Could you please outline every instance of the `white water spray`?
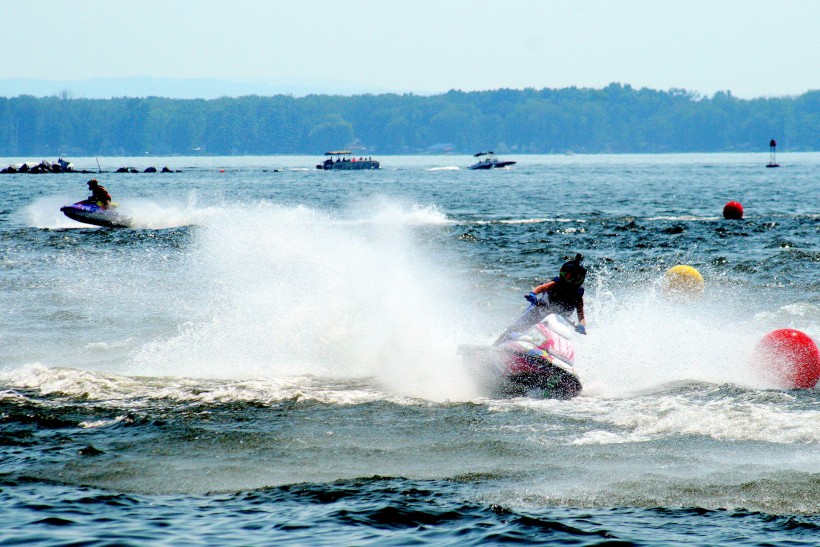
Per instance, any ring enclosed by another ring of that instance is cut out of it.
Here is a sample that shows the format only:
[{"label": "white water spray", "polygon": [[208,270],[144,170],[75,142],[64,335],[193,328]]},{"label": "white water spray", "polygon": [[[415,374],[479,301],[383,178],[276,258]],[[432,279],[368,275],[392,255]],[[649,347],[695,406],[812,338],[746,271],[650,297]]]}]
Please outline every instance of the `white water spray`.
[{"label": "white water spray", "polygon": [[456,351],[457,345],[469,340],[477,319],[467,307],[469,287],[455,286],[444,250],[427,248],[416,235],[420,225],[441,225],[444,216],[434,210],[379,202],[351,213],[332,216],[312,209],[264,204],[242,209],[227,209],[207,220],[190,257],[189,275],[206,277],[207,293],[193,295],[209,312],[209,321],[187,325],[174,338],[148,343],[136,357],[135,368],[142,374],[226,378],[273,377],[304,374],[331,377],[373,377],[388,388],[406,394],[435,399],[457,399],[474,395]]},{"label": "white water spray", "polygon": [[624,293],[616,295],[605,289],[605,279],[596,290],[587,314],[591,325],[588,336],[577,339],[577,365],[583,382],[585,395],[621,396],[678,382],[701,382],[733,385],[758,389],[772,387],[752,367],[752,353],[761,336],[775,326],[769,326],[764,314],[753,314],[729,290],[711,286],[702,297],[675,300],[665,297],[658,287],[652,285],[636,286]]},{"label": "white water spray", "polygon": [[[133,198],[124,203],[118,205],[117,210],[121,215],[132,220],[131,227],[137,229],[164,229],[205,223],[209,216],[215,214],[215,210],[199,207],[194,196],[190,196],[187,202],[168,201],[160,202],[143,198]],[[83,228],[88,229],[94,226],[69,219],[60,211],[60,207],[76,202],[68,197],[46,196],[35,200],[23,209],[24,220],[27,225],[38,228],[55,229]]]}]

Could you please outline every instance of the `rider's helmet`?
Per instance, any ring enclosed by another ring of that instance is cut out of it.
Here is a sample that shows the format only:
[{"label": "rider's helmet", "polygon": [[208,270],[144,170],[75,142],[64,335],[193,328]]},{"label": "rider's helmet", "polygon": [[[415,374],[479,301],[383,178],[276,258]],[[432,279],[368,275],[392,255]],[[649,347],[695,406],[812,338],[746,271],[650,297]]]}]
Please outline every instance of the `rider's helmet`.
[{"label": "rider's helmet", "polygon": [[93,179],[89,180],[87,184],[88,184],[89,188],[92,188],[98,186],[99,184],[97,180],[98,179]]},{"label": "rider's helmet", "polygon": [[577,254],[574,260],[568,261],[561,266],[559,273],[559,279],[567,284],[578,287],[583,284],[587,271],[581,264],[583,257],[581,254]]}]

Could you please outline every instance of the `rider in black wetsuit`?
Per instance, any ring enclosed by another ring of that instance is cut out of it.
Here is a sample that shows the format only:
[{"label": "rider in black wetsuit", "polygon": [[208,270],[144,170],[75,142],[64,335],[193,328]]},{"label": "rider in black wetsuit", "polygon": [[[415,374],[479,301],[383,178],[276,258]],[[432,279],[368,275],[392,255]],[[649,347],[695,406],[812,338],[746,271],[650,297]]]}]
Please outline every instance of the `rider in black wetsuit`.
[{"label": "rider in black wetsuit", "polygon": [[580,333],[585,334],[584,304],[583,300],[584,290],[582,286],[586,275],[586,270],[581,264],[583,257],[579,253],[574,260],[569,261],[562,265],[558,276],[551,281],[534,288],[532,293],[525,298],[530,301],[536,300],[538,294],[546,293],[548,311],[563,315],[569,320],[573,311],[577,313],[579,323],[577,329]]},{"label": "rider in black wetsuit", "polygon": [[[574,259],[563,264],[560,269],[558,277],[533,289],[525,298],[534,305],[496,340],[496,345],[504,340],[511,332],[522,332],[541,320],[549,314],[554,313],[561,315],[570,320],[573,312],[577,313],[578,323],[576,330],[582,334],[586,334],[586,325],[583,300],[584,290],[582,286],[586,275],[586,270],[581,264],[583,256],[579,254]],[[540,300],[537,295],[546,293],[546,297]]]}]

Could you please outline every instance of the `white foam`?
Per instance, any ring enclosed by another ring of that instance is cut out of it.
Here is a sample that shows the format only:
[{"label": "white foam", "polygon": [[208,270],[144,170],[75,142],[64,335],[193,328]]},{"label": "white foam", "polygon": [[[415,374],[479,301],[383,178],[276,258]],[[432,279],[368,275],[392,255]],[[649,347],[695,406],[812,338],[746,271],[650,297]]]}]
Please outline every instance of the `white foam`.
[{"label": "white foam", "polygon": [[660,220],[669,221],[714,221],[719,220],[723,217],[713,216],[708,216],[682,215],[675,216],[664,216],[648,217],[643,220],[650,221],[656,221]]},{"label": "white foam", "polygon": [[[648,393],[621,398],[606,398],[584,395],[568,401],[541,400],[524,398],[507,401],[491,401],[488,406],[492,412],[515,412],[523,408],[533,413],[597,424],[601,426],[592,430],[580,429],[576,437],[567,436],[569,444],[584,445],[638,443],[659,439],[674,439],[686,436],[699,436],[725,441],[755,441],[782,444],[805,443],[820,443],[820,414],[799,404],[791,392],[742,390],[732,392],[722,391],[717,387],[692,385],[683,393],[678,393],[676,389]],[[555,442],[551,437],[546,437],[544,442]]]},{"label": "white foam", "polygon": [[[374,382],[334,382],[307,376],[244,380],[208,380],[179,377],[131,377],[67,368],[55,368],[36,363],[0,372],[0,381],[17,389],[33,389],[42,395],[71,397],[104,402],[112,407],[137,408],[153,401],[168,400],[183,403],[198,403],[207,404],[240,402],[260,404],[273,404],[284,401],[308,400],[337,405],[361,404],[376,401],[389,401],[399,404],[419,404],[419,400],[379,390]],[[105,427],[111,420],[83,422],[82,427]],[[22,394],[7,389],[0,397],[18,399],[26,399]]]},{"label": "white foam", "polygon": [[350,210],[344,212],[342,218],[354,223],[399,226],[447,225],[455,223],[434,205],[424,205],[399,201],[382,197],[376,197],[359,203]]},{"label": "white foam", "polygon": [[122,415],[116,417],[113,419],[105,419],[86,421],[80,422],[77,426],[87,429],[93,429],[100,428],[109,427],[118,423],[129,420],[126,416]]}]

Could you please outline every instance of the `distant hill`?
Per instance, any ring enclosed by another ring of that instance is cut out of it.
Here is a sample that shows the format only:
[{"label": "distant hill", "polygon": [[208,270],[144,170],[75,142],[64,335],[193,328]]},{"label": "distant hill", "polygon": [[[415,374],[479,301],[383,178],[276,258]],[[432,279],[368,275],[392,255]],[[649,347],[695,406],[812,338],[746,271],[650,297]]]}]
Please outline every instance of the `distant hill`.
[{"label": "distant hill", "polygon": [[66,93],[73,98],[106,99],[122,97],[158,97],[184,99],[211,99],[252,95],[268,96],[281,94],[299,97],[311,94],[345,95],[385,93],[387,90],[352,82],[317,79],[284,79],[262,80],[239,79],[194,78],[124,77],[69,80],[58,80],[11,78],[0,78],[0,97],[13,97],[23,95],[31,95],[37,97],[57,96]]}]

